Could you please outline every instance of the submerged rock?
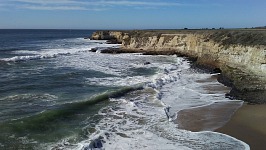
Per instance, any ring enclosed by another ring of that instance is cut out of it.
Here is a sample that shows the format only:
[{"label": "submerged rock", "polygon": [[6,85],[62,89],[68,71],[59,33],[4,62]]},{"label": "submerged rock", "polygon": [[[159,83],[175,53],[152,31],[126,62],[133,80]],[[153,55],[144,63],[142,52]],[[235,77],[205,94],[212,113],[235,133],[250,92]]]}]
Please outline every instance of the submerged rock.
[{"label": "submerged rock", "polygon": [[92,140],[90,144],[83,149],[86,150],[97,150],[95,149],[101,150],[103,147],[102,141],[102,137],[99,137],[99,138]]},{"label": "submerged rock", "polygon": [[152,64],[150,62],[145,62],[144,65]]},{"label": "submerged rock", "polygon": [[98,52],[99,51],[101,53],[114,53],[119,49],[115,48],[110,47],[112,48],[108,47],[94,47],[96,48],[92,48],[92,49],[88,51],[93,52]]},{"label": "submerged rock", "polygon": [[97,47],[95,48],[90,48],[92,49],[88,51],[92,52],[95,52],[99,49]]}]

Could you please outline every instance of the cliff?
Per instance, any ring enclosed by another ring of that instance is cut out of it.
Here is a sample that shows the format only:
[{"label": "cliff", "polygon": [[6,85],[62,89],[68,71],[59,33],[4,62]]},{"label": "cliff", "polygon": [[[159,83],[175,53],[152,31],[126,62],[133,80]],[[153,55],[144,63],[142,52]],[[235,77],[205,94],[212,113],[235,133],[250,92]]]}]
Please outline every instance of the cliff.
[{"label": "cliff", "polygon": [[[246,99],[251,102],[261,103],[265,103],[266,89],[266,30],[160,30],[149,30],[145,31],[104,31],[94,33],[93,38],[96,39],[108,39],[113,38],[122,43],[121,48],[125,52],[151,52],[160,54],[161,53],[177,54],[190,57],[196,58],[197,64],[209,67],[210,68],[219,68],[222,72],[222,76],[220,77],[220,81],[225,83],[230,83],[233,88],[232,93],[242,99]],[[259,90],[260,94],[258,96],[257,94]]]},{"label": "cliff", "polygon": [[122,41],[124,40],[122,40],[125,33],[118,31],[96,31],[98,32],[94,32],[91,37],[91,39],[96,40],[108,40],[110,44],[111,43],[117,43],[122,44]]}]

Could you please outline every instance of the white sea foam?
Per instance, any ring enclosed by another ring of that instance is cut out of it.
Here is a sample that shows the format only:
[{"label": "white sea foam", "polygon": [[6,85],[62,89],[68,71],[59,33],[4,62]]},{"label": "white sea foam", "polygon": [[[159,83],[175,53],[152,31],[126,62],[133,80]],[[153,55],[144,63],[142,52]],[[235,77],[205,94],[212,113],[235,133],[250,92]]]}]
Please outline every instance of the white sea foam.
[{"label": "white sea foam", "polygon": [[28,101],[32,100],[39,99],[43,101],[53,101],[57,99],[58,98],[57,96],[46,93],[42,94],[21,94],[9,96],[1,98],[0,97],[0,101],[5,101],[6,103],[10,101],[12,102],[13,101],[24,101],[24,103],[26,99]]},{"label": "white sea foam", "polygon": [[[180,149],[182,150],[193,149],[244,149],[248,150],[249,146],[241,141],[223,134],[212,132],[192,132],[184,130],[179,130],[176,125],[171,122],[168,122],[162,109],[162,106],[149,104],[149,99],[144,91],[142,94],[136,93],[137,95],[140,94],[137,98],[131,99],[112,99],[119,105],[113,106],[109,106],[101,110],[99,114],[105,116],[96,126],[97,131],[90,135],[88,140],[85,140],[77,144],[76,147],[70,147],[73,149],[82,150],[87,148],[92,140],[102,137],[104,149],[112,150],[123,149],[130,149],[134,150],[141,149],[148,150],[152,149],[159,150],[163,149],[168,150]],[[68,149],[68,145],[63,148]]]},{"label": "white sea foam", "polygon": [[139,96],[132,99],[118,99],[117,101],[119,105],[114,108],[112,107],[108,107],[101,110],[100,114],[104,116],[100,123],[96,127],[97,130],[94,134],[90,135],[90,139],[94,139],[100,136],[104,137],[105,142],[104,147],[107,149],[168,149],[249,149],[248,145],[236,139],[229,136],[213,132],[198,132],[196,133],[188,131],[182,130],[177,129],[177,125],[170,122],[166,118],[163,110],[163,106],[150,104],[151,97],[147,97],[146,92],[141,93],[135,93]]},{"label": "white sea foam", "polygon": [[[178,124],[169,121],[165,114],[164,108],[170,106],[170,119],[174,119],[178,111],[185,109],[206,106],[214,103],[218,101],[230,101],[223,95],[229,90],[212,78],[213,75],[205,73],[199,73],[190,68],[189,62],[182,58],[178,58],[174,56],[168,57],[169,61],[158,61],[167,57],[165,56],[147,56],[127,54],[115,55],[96,54],[94,53],[89,56],[79,57],[81,61],[73,62],[73,58],[59,61],[58,66],[66,65],[77,68],[88,69],[92,69],[114,75],[116,77],[97,78],[87,79],[88,84],[116,86],[128,86],[140,83],[145,83],[145,88],[141,91],[136,91],[124,97],[110,100],[116,105],[111,105],[101,109],[98,115],[104,116],[97,125],[92,127],[97,130],[93,133],[87,135],[88,139],[71,146],[64,146],[63,149],[74,149],[81,150],[89,148],[90,142],[100,137],[103,145],[102,149],[115,150],[130,149],[134,150],[141,149],[156,149],[160,150],[163,149],[172,150],[180,149],[184,150],[193,149],[241,149],[250,150],[249,146],[245,143],[227,135],[213,132],[192,132],[178,129]],[[128,68],[140,68],[142,67],[146,68],[155,67],[159,68],[157,72],[154,76],[144,76],[124,77],[122,72],[126,72]],[[151,62],[151,65],[143,65],[143,60]],[[89,124],[84,130],[91,127]],[[220,87],[220,91],[215,89]],[[176,60],[175,64],[172,60]]]},{"label": "white sea foam", "polygon": [[39,52],[38,51],[24,50],[21,50],[12,52],[14,54],[29,54],[27,55],[34,54],[39,54]]},{"label": "white sea foam", "polygon": [[[132,86],[141,83],[145,85],[144,90],[134,92],[124,97],[110,100],[116,105],[111,105],[101,109],[98,114],[103,117],[96,126],[89,125],[82,130],[87,130],[87,128],[95,128],[95,132],[87,135],[88,139],[75,144],[65,140],[59,143],[61,149],[77,149],[82,150],[88,148],[92,140],[102,137],[103,145],[103,149],[113,150],[124,149],[161,149],[180,149],[184,150],[191,149],[244,149],[248,150],[249,146],[241,141],[223,134],[212,132],[193,132],[177,129],[178,125],[168,121],[164,108],[170,106],[169,116],[170,120],[175,119],[178,111],[185,109],[206,106],[218,101],[228,101],[224,95],[229,89],[223,88],[223,85],[212,79],[213,74],[199,73],[190,68],[189,62],[184,59],[173,56],[146,56],[138,54],[123,54],[115,55],[96,53],[87,53],[87,51],[94,47],[111,47],[119,45],[105,45],[102,41],[98,41],[79,39],[75,39],[80,41],[90,43],[88,46],[80,45],[74,47],[64,48],[43,49],[39,51],[17,51],[17,54],[22,55],[11,58],[6,58],[6,61],[16,61],[49,58],[56,58],[53,62],[56,67],[69,67],[77,69],[98,71],[109,75],[108,77],[94,78],[89,78],[85,81],[88,84],[108,86]],[[140,75],[128,76],[130,69],[142,69],[146,69],[157,68],[155,75]],[[151,63],[147,65],[144,65],[146,61]],[[57,57],[63,55],[67,55],[67,57]]]},{"label": "white sea foam", "polygon": [[[87,78],[86,83],[91,85],[114,86],[132,86],[141,83],[144,85],[144,90],[134,92],[121,98],[110,99],[116,105],[110,105],[101,109],[98,113],[103,118],[95,125],[90,124],[82,129],[86,131],[94,127],[95,133],[87,132],[88,139],[82,141],[74,144],[67,140],[62,141],[57,144],[62,149],[75,149],[82,150],[89,148],[90,142],[100,137],[103,145],[103,149],[113,150],[126,149],[141,149],[145,150],[156,149],[174,150],[179,149],[185,150],[194,149],[250,149],[247,144],[234,138],[223,134],[212,132],[192,132],[178,129],[178,125],[168,121],[175,119],[178,111],[191,108],[207,106],[218,101],[228,101],[224,95],[229,90],[212,78],[211,74],[195,72],[190,66],[189,62],[184,59],[173,56],[146,56],[138,54],[121,54],[115,55],[96,53],[87,53],[87,51],[94,47],[113,47],[119,45],[105,45],[102,41],[98,41],[79,39],[74,39],[89,44],[87,45],[77,45],[73,47],[63,48],[49,48],[36,51],[29,51],[25,50],[15,52],[19,55],[12,58],[6,58],[5,61],[15,61],[50,58],[56,58],[53,62],[56,68],[69,67],[77,69],[98,71],[107,74],[106,77]],[[157,67],[155,75],[128,75],[133,69],[152,69]],[[169,114],[170,118],[166,117],[165,108],[170,106]],[[151,63],[147,65],[144,65],[146,61]],[[66,57],[57,57],[59,56],[68,56]]]},{"label": "white sea foam", "polygon": [[[86,41],[83,39],[77,38],[79,39],[73,39],[80,42],[85,42],[85,43],[79,45],[69,46],[65,47],[59,44],[58,48],[54,46],[56,45],[54,44],[49,44],[52,46],[45,46],[48,48],[43,48],[39,50],[21,50],[13,52],[15,54],[19,54],[18,56],[14,56],[10,58],[4,58],[0,59],[0,61],[13,62],[23,61],[30,60],[36,60],[40,59],[53,58],[63,55],[68,55],[80,53],[87,52],[93,48],[98,47],[116,47],[120,45],[118,44],[105,44],[106,41],[87,40],[88,41]],[[65,42],[59,41],[53,41],[55,42],[59,42],[63,43]],[[64,47],[65,48],[59,48],[62,47]]]}]

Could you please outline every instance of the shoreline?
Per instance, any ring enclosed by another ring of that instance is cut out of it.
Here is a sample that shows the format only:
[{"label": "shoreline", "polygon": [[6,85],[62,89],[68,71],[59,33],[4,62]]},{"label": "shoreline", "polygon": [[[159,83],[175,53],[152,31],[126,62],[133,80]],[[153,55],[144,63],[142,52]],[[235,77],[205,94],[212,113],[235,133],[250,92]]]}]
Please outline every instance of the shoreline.
[{"label": "shoreline", "polygon": [[[251,75],[232,69],[231,72],[234,72],[235,76],[234,79],[231,78],[227,76],[227,72],[222,70],[221,69],[214,66],[207,65],[203,63],[198,63],[198,58],[184,54],[181,53],[175,50],[155,50],[157,51],[152,50],[132,49],[126,49],[119,47],[121,48],[110,48],[104,49],[100,51],[101,53],[112,54],[134,53],[140,53],[144,55],[176,55],[179,57],[184,57],[191,62],[191,66],[196,69],[199,69],[209,73],[220,73],[220,74],[217,79],[217,81],[228,87],[232,88],[229,93],[226,94],[226,97],[232,100],[238,100],[238,99],[242,100],[251,104],[266,104],[266,90],[256,89],[240,91],[235,85],[236,84],[243,84],[243,86],[249,83],[249,87],[252,87],[258,85],[258,86],[262,84],[259,79],[250,79]],[[91,52],[96,52],[97,48],[91,50]],[[235,79],[238,78],[240,79]]]},{"label": "shoreline", "polygon": [[[221,74],[217,76],[216,80],[221,83],[227,87],[231,87],[230,93],[225,93],[225,97],[232,99],[227,101],[215,102],[212,104],[205,106],[193,108],[185,110],[182,110],[178,113],[182,112],[182,119],[183,123],[180,128],[194,132],[201,131],[211,131],[220,133],[225,134],[232,137],[242,141],[249,145],[251,150],[263,150],[266,146],[266,127],[264,127],[266,124],[266,116],[262,116],[266,113],[266,104],[257,103],[257,104],[251,101],[246,102],[245,103],[246,99],[250,99],[256,97],[261,99],[260,91],[255,91],[247,92],[242,96],[241,92],[237,91],[231,81],[221,73]],[[203,70],[204,72],[215,73],[216,68],[212,68],[207,66],[196,64],[196,58],[188,57],[180,54],[175,51],[167,50],[169,51],[145,51],[142,55],[176,55],[182,57],[186,57],[190,61],[193,68]],[[118,53],[123,53],[127,52],[134,53],[139,53],[142,51],[130,50],[131,51],[120,49]],[[240,118],[242,122],[240,122],[234,118]],[[243,101],[238,99],[244,97]],[[105,53],[110,53],[108,49]],[[174,124],[177,120],[181,118],[177,118],[174,122]],[[111,49],[111,53],[115,53]],[[236,96],[240,95],[241,97]],[[256,122],[253,124],[251,123]]]},{"label": "shoreline", "polygon": [[207,131],[211,131],[220,133],[225,134],[232,137],[242,141],[249,145],[251,150],[264,150],[266,146],[266,126],[265,128],[266,120],[266,104],[257,105],[253,105],[244,103],[239,107],[236,105],[237,101],[228,101],[226,102],[220,102],[205,106],[182,110],[179,112],[176,120],[174,120],[174,123],[178,124],[178,128],[188,130],[194,132]]},{"label": "shoreline", "polygon": [[[238,107],[236,106],[231,106],[230,102],[237,102],[235,101],[228,101],[229,104],[224,105],[219,102],[206,106],[184,110],[183,110],[178,113],[183,113],[183,118],[174,120],[182,122],[186,130],[195,131],[210,130],[231,136],[248,144],[252,150],[263,150],[266,146],[266,128],[264,127],[266,123],[266,116],[262,116],[266,113],[266,98],[265,100],[266,90],[262,87],[265,86],[260,78],[250,72],[243,72],[229,66],[225,66],[229,68],[221,68],[221,74],[218,78],[218,82],[223,84],[232,88],[232,90],[227,94],[225,96],[230,99],[240,99],[246,101],[243,105]],[[197,64],[198,58],[191,55],[187,55],[179,52],[174,49],[161,49],[160,51],[151,49],[132,49],[126,48],[120,47],[122,48],[110,49],[102,51],[102,53],[118,54],[121,53],[141,53],[144,55],[175,55],[183,57],[187,57],[192,63],[191,65],[196,68],[199,68],[209,72],[214,71],[217,67],[212,68],[212,66],[208,65],[208,61],[199,63]],[[216,116],[220,115],[222,117],[214,119],[209,116],[206,118],[210,113]],[[237,88],[236,86],[240,87],[244,86],[243,90]],[[258,105],[250,105],[252,104],[260,104]],[[229,112],[225,111],[229,109]],[[189,120],[185,118],[190,118]]]},{"label": "shoreline", "polygon": [[178,112],[177,115],[178,113],[176,120],[174,120],[174,123],[178,124],[178,128],[188,130],[193,132],[206,131],[214,131],[224,126],[231,118],[237,110],[241,107],[243,102],[241,101],[224,101],[218,102],[218,101],[208,105],[206,105],[198,107],[188,109],[184,109]]},{"label": "shoreline", "polygon": [[227,96],[233,99],[240,99],[250,103],[261,104],[266,104],[266,73],[265,46],[266,30],[257,31],[243,30],[164,30],[128,30],[124,31],[114,30],[109,31],[97,31],[92,34],[91,39],[98,40],[106,40],[110,43],[119,43],[121,44],[120,48],[108,50],[104,50],[103,53],[111,53],[115,54],[122,53],[141,53],[144,55],[171,55],[176,54],[177,56],[186,57],[193,60],[194,65],[203,68],[209,68],[213,70],[219,70],[221,74],[220,82],[231,87],[232,91]]},{"label": "shoreline", "polygon": [[[247,125],[253,122],[257,122],[266,125],[266,115],[264,118],[264,122],[260,121],[263,120],[260,115],[266,114],[266,108],[266,104],[260,104],[252,105],[252,103],[247,103],[241,100],[229,100],[231,99],[236,99],[228,93],[224,95],[228,98],[228,101],[215,102],[209,105],[197,107],[189,109],[185,109],[178,112],[178,118],[173,122],[176,123],[181,120],[182,124],[178,124],[179,128],[187,130],[194,132],[205,131],[209,131],[221,133],[232,137],[242,141],[250,146],[250,150],[263,150],[266,146],[266,127],[254,125],[255,126],[249,126]],[[171,51],[147,51],[142,55],[178,55],[178,53]],[[121,49],[117,51],[114,49],[108,49],[102,53],[118,54],[123,53],[141,53],[141,51],[131,50],[130,51]],[[204,66],[198,66],[195,62],[192,57],[187,57],[192,63],[191,65],[196,69],[200,69],[207,72],[214,72],[213,68],[208,67]],[[232,87],[231,83],[222,75],[218,75],[216,80],[221,83],[227,87]],[[239,124],[234,120],[235,117],[240,118],[247,121]],[[253,117],[248,116],[247,114],[243,114],[242,110],[245,109],[248,108],[248,114],[253,114]],[[264,110],[262,109],[258,110],[256,109],[261,107],[265,108]],[[261,132],[255,130],[263,130],[263,135]],[[245,127],[243,128],[239,128],[239,125]],[[257,94],[253,94],[250,96],[254,96]],[[250,122],[249,119],[254,119]],[[235,91],[230,90],[231,93]],[[255,109],[256,113],[253,113]],[[179,114],[182,113],[182,115]]]},{"label": "shoreline", "polygon": [[257,105],[252,105],[244,103],[242,107],[240,107],[232,117],[228,123],[227,123],[222,127],[214,131],[221,133],[229,135],[234,137],[248,144],[252,150],[264,150],[266,146],[266,114],[266,106],[265,104]]}]

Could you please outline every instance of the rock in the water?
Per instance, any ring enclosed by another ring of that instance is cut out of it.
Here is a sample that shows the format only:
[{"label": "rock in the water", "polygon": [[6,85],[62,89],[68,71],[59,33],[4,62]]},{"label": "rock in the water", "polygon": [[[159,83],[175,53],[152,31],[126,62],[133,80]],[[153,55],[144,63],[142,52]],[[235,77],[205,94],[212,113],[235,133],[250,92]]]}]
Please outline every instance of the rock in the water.
[{"label": "rock in the water", "polygon": [[84,150],[90,150],[99,149],[103,148],[103,146],[102,142],[100,138],[99,138],[92,140],[90,144],[86,147],[85,146]]},{"label": "rock in the water", "polygon": [[90,48],[92,49],[88,51],[92,52],[95,52],[99,49],[97,47],[95,48]]},{"label": "rock in the water", "polygon": [[101,53],[109,53],[114,54],[118,53],[119,49],[120,48],[108,48],[101,50]]},{"label": "rock in the water", "polygon": [[144,65],[152,64],[150,62],[145,62]]}]

